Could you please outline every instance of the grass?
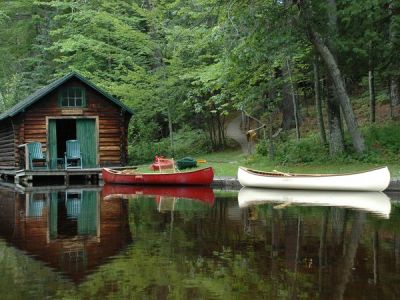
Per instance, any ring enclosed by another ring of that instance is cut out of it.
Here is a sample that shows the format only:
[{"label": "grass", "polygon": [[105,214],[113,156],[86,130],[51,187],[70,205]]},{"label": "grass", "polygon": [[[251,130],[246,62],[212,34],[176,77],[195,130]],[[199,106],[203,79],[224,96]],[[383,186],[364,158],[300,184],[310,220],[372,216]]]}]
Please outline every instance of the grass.
[{"label": "grass", "polygon": [[[216,152],[214,153],[195,156],[194,158],[198,160],[205,160],[205,163],[198,163],[198,168],[213,167],[215,172],[215,176],[236,176],[238,166],[243,165],[246,160],[246,156],[239,151],[228,151],[226,152]],[[137,171],[145,173],[152,173],[149,167],[152,162],[149,162],[146,164],[139,165]],[[163,172],[170,172],[170,170],[163,170]],[[188,171],[192,169],[187,169]],[[159,171],[155,171],[156,173]]]},{"label": "grass", "polygon": [[[267,157],[253,156],[249,156],[245,155],[239,151],[227,151],[207,154],[195,158],[198,159],[204,159],[208,162],[201,166],[211,166],[214,168],[216,176],[236,176],[238,166],[243,166],[261,170],[269,171],[274,169],[286,172],[311,173],[342,173],[362,171],[382,166],[377,164],[357,162],[358,163],[346,163],[328,162],[322,165],[320,164],[291,164],[281,165],[270,161]],[[400,177],[400,164],[393,163],[388,165],[392,177]]]},{"label": "grass", "polygon": [[[198,155],[194,157],[196,160],[203,159],[207,162],[198,164],[199,168],[209,167],[210,166],[214,168],[215,174],[217,176],[223,176],[236,177],[238,167],[243,166],[266,171],[277,170],[285,172],[310,173],[349,173],[371,169],[382,166],[378,164],[358,162],[354,163],[334,162],[328,162],[322,165],[314,163],[306,164],[289,164],[281,165],[271,161],[266,157],[253,155],[249,156],[244,154],[238,150],[233,151],[229,151],[209,153],[202,155]],[[392,177],[400,177],[400,164],[392,163],[388,165]],[[153,172],[149,169],[150,163],[138,166],[138,171],[148,173]]]}]

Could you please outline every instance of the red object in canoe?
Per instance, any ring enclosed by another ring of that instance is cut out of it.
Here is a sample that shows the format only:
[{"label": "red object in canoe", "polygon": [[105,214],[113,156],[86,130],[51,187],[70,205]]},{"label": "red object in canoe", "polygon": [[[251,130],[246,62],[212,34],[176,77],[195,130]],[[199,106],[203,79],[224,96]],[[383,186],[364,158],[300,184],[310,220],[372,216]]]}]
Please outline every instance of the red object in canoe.
[{"label": "red object in canoe", "polygon": [[187,199],[196,200],[207,204],[211,206],[214,204],[214,194],[213,190],[209,187],[201,186],[187,186],[183,187],[171,186],[142,186],[114,185],[110,185],[106,184],[102,190],[102,198],[108,200],[116,197],[119,198],[125,198],[126,196],[145,195],[150,195],[158,197],[166,197],[183,198]]},{"label": "red object in canoe", "polygon": [[155,156],[155,157],[154,161],[150,167],[150,169],[155,170],[153,171],[165,169],[169,169],[173,168],[174,164],[173,160],[164,158],[164,157]]},{"label": "red object in canoe", "polygon": [[103,179],[105,183],[118,184],[162,185],[209,185],[213,182],[214,172],[212,167],[206,168],[188,172],[164,173],[141,173],[127,174],[120,171],[116,171],[108,168],[103,168],[102,173]]}]

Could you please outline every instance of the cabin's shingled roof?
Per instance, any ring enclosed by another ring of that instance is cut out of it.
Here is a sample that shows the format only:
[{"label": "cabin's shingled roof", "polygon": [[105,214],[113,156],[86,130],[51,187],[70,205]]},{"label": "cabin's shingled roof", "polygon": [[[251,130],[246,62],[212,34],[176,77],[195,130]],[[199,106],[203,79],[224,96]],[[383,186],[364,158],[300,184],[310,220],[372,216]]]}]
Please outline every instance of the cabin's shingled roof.
[{"label": "cabin's shingled roof", "polygon": [[61,85],[70,79],[75,77],[101,94],[105,97],[119,106],[124,109],[131,114],[133,114],[132,110],[120,101],[101,89],[84,77],[76,72],[72,72],[52,82],[46,86],[40,89],[33,93],[23,100],[12,107],[6,111],[0,114],[0,121],[9,117],[12,117],[24,110],[31,105],[49,93],[53,91]]}]

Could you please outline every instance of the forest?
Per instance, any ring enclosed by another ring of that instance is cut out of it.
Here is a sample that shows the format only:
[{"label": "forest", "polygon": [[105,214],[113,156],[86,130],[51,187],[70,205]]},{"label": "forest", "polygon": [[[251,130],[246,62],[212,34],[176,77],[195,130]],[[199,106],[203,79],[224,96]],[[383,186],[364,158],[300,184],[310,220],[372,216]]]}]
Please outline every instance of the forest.
[{"label": "forest", "polygon": [[382,160],[398,161],[400,156],[400,2],[396,0],[165,0],[36,0],[1,0],[0,5],[0,112],[4,111],[39,88],[71,71],[78,72],[132,108],[135,114],[129,130],[129,156],[133,163],[148,161],[156,154],[181,155],[223,150],[233,146],[225,132],[226,125],[233,117],[245,112],[265,124],[258,136],[257,153],[282,162],[306,162],[331,159],[351,159],[375,162]]}]

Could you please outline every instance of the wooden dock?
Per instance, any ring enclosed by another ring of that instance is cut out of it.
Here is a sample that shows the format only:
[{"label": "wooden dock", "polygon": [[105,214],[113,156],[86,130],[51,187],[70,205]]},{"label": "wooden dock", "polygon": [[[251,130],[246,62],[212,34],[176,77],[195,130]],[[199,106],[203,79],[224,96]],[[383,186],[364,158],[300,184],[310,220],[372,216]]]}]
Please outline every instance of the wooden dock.
[{"label": "wooden dock", "polygon": [[62,182],[66,186],[70,185],[71,179],[77,179],[83,183],[88,184],[98,184],[102,180],[101,173],[102,168],[87,168],[83,169],[61,169],[49,170],[45,169],[39,170],[30,170],[22,169],[18,170],[4,169],[0,169],[0,176],[3,180],[8,181],[12,181],[16,184],[24,186],[32,186],[33,181],[43,181],[51,183],[56,182]]}]

